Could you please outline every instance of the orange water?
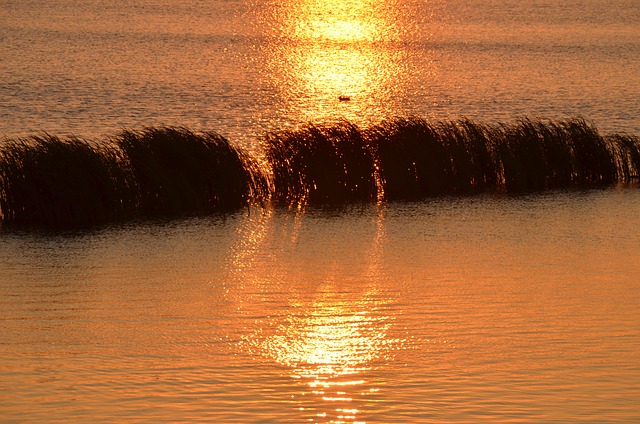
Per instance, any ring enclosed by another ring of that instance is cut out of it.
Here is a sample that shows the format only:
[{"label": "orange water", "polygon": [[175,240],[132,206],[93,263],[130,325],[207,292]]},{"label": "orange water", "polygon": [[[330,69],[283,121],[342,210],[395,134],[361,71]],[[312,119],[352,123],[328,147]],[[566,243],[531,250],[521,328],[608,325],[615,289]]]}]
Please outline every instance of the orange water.
[{"label": "orange water", "polygon": [[[640,233],[637,225],[640,197],[636,187],[515,197],[486,196],[328,210],[290,211],[270,208],[221,217],[125,225],[74,234],[0,233],[0,422],[242,422],[640,422]],[[382,0],[155,0],[108,2],[93,0],[0,0],[0,135],[19,136],[40,131],[100,138],[126,126],[173,125],[217,131],[253,150],[265,132],[303,123],[345,118],[365,126],[388,117],[415,114],[431,119],[511,120],[520,117],[561,118],[582,114],[604,130],[640,133],[640,10],[636,0]]]},{"label": "orange water", "polygon": [[[389,117],[417,115],[436,120],[466,117],[482,121],[510,121],[521,116],[558,119],[579,115],[595,121],[602,130],[640,133],[640,10],[636,0],[183,0],[103,1],[93,0],[0,0],[0,135],[18,136],[40,131],[100,138],[124,128],[154,125],[183,125],[195,130],[216,130],[236,142],[250,145],[267,132],[307,122],[348,119],[365,126]],[[351,101],[340,101],[338,96],[349,96]]]},{"label": "orange water", "polygon": [[417,203],[351,207],[339,210],[254,210],[229,216],[111,227],[86,233],[62,234],[6,232],[0,236],[0,413],[3,422],[370,422],[637,422],[640,418],[640,233],[637,228],[640,194],[635,187],[511,197],[444,198]]}]

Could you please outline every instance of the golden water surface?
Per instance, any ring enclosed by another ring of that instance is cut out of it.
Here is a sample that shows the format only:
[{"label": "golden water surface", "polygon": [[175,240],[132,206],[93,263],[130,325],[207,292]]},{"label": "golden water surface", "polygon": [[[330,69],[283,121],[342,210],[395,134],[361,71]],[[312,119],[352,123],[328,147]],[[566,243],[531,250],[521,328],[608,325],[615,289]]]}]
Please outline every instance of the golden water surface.
[{"label": "golden water surface", "polygon": [[96,0],[69,0],[64,2],[0,0],[0,52],[3,81],[0,87],[0,135],[19,136],[39,131],[101,138],[128,126],[177,125],[199,130],[215,130],[234,141],[251,146],[267,132],[307,123],[348,119],[364,127],[395,116],[419,115],[434,120],[468,118],[484,121],[509,121],[523,116],[556,119],[579,115],[595,121],[603,130],[639,133],[640,59],[640,11],[635,0],[536,1],[400,0],[209,0],[155,0],[107,3]]},{"label": "golden water surface", "polygon": [[0,393],[3,422],[334,422],[637,422],[640,397],[640,284],[639,235],[633,221],[640,204],[637,188],[514,197],[481,196],[463,199],[447,198],[419,203],[355,207],[339,210],[255,210],[230,216],[131,225],[75,234],[4,233],[0,239]]},{"label": "golden water surface", "polygon": [[[509,197],[442,198],[416,203],[351,206],[343,209],[254,209],[229,216],[139,223],[74,233],[3,231],[0,235],[0,422],[325,422],[330,423],[501,422],[640,422],[640,236],[637,225],[640,197],[636,187],[592,191]],[[553,118],[583,115],[609,130],[639,132],[640,11],[635,0],[539,1],[302,0],[206,1],[153,0],[138,2],[0,0],[0,135],[24,135],[39,131],[86,136],[110,134],[122,127],[173,125],[216,131],[253,149],[264,133],[305,123],[346,119],[365,126],[396,115],[446,119],[509,120],[523,116]]]}]

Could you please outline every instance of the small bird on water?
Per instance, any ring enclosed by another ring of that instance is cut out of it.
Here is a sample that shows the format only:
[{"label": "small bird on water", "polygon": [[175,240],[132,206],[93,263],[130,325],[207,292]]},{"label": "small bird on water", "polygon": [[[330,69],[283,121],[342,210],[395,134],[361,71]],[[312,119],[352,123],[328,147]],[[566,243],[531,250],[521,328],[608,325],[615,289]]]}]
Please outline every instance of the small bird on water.
[{"label": "small bird on water", "polygon": [[339,101],[349,101],[352,99],[348,96],[344,95],[341,95],[338,97]]}]

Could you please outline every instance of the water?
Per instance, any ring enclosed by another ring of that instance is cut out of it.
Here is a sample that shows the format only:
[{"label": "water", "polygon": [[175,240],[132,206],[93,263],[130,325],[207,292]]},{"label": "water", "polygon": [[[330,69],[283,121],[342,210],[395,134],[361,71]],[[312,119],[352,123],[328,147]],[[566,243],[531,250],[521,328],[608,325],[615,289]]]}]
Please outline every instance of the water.
[{"label": "water", "polygon": [[[640,196],[636,186],[589,191],[562,191],[520,196],[443,197],[423,202],[349,206],[341,209],[282,210],[271,206],[230,215],[157,222],[139,222],[72,233],[4,231],[0,234],[0,422],[371,422],[638,422],[640,398],[640,235],[636,227]],[[167,124],[218,132],[253,150],[264,133],[301,124],[345,118],[366,126],[391,116],[417,114],[432,119],[512,120],[520,116],[554,118],[583,115],[605,130],[640,133],[640,10],[635,1],[429,1],[394,0],[204,1],[0,0],[0,133],[13,138],[41,131],[99,138],[127,127]]]},{"label": "water", "polygon": [[5,233],[0,240],[0,293],[2,316],[0,323],[0,411],[4,422],[214,421],[225,422],[637,422],[640,417],[640,321],[640,239],[635,220],[640,204],[638,189],[614,188],[600,191],[563,192],[517,197],[486,196],[296,212],[274,209],[217,217],[128,225],[72,234]]},{"label": "water", "polygon": [[[160,0],[105,2],[96,0],[45,1],[39,0],[0,0],[0,58],[0,134],[12,137],[43,131],[87,137],[107,137],[123,127],[137,128],[149,125],[182,125],[193,129],[216,130],[234,141],[250,147],[267,132],[305,123],[345,118],[365,126],[393,116],[421,115],[434,120],[468,117],[482,121],[509,121],[519,117],[563,118],[578,115],[594,121],[602,130],[640,133],[640,11],[635,0],[529,0],[525,1],[395,0],[260,0]],[[351,102],[339,102],[339,95],[351,96]]]}]

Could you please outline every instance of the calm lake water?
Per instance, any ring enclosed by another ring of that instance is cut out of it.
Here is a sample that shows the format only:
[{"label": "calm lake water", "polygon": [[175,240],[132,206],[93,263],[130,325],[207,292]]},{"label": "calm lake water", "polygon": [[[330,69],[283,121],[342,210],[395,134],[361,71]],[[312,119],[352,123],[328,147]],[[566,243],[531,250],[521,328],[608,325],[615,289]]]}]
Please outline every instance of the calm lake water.
[{"label": "calm lake water", "polygon": [[4,233],[0,239],[0,309],[0,412],[3,422],[369,422],[638,422],[640,418],[640,235],[637,229],[640,194],[638,188],[615,188],[597,191],[552,193],[515,197],[487,196],[436,199],[419,203],[359,206],[336,210],[254,210],[229,216],[127,225],[74,234]]},{"label": "calm lake water", "polygon": [[[194,129],[216,130],[235,142],[250,143],[269,131],[305,122],[346,118],[363,125],[394,116],[420,115],[432,119],[457,119],[464,116],[483,121],[512,120],[518,117],[562,118],[578,115],[591,119],[604,131],[640,132],[640,9],[636,0],[125,0],[108,2],[97,0],[0,0],[0,135],[19,136],[39,131],[93,137],[113,134],[123,126],[136,128],[149,125],[182,125]],[[339,102],[339,95],[351,96],[351,102]]]},{"label": "calm lake water", "polygon": [[[269,206],[235,214],[158,222],[139,222],[71,233],[0,231],[0,422],[370,422],[640,422],[640,192],[636,185],[586,191],[560,191],[518,196],[488,195],[330,209],[285,210]],[[127,126],[182,125],[195,130],[215,130],[250,150],[258,150],[264,133],[301,124],[345,118],[364,126],[395,116],[419,115],[433,120],[469,117],[483,122],[508,121],[524,116],[556,119],[580,115],[593,120],[602,131],[640,133],[640,10],[637,0],[430,0],[120,0],[0,0],[0,136],[17,137],[42,131],[101,139]]]}]

